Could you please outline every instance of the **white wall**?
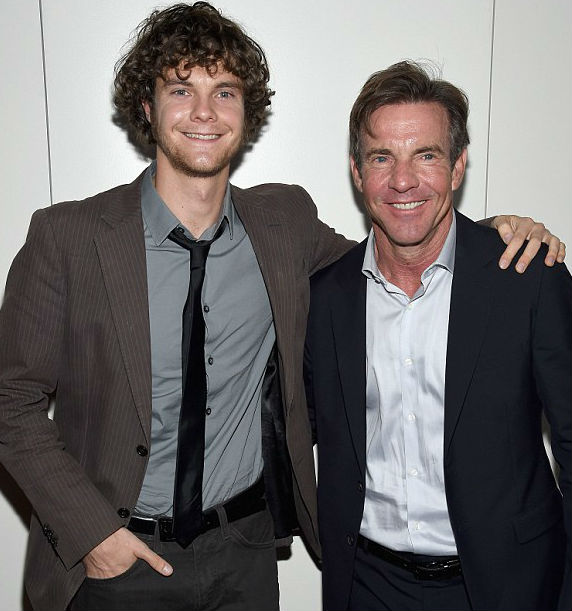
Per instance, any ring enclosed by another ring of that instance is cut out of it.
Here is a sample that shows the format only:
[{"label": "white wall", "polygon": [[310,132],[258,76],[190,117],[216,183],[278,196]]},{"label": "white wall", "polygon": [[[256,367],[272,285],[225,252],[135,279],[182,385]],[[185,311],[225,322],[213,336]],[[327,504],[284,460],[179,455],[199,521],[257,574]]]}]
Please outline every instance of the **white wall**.
[{"label": "white wall", "polygon": [[[272,71],[273,111],[269,126],[231,178],[239,187],[267,181],[303,183],[315,199],[323,219],[357,240],[365,236],[365,222],[351,188],[347,166],[347,120],[351,104],[369,74],[402,58],[433,59],[443,68],[444,77],[464,88],[471,99],[471,133],[470,162],[460,209],[475,219],[503,210],[526,214],[542,219],[571,245],[570,168],[568,145],[572,138],[572,121],[569,110],[572,88],[571,49],[572,5],[566,0],[525,1],[519,0],[435,0],[430,4],[411,0],[367,2],[336,0],[278,0],[222,0],[217,6],[241,23],[266,50]],[[50,202],[50,181],[55,201],[80,198],[133,178],[146,164],[129,145],[124,134],[111,122],[110,92],[113,66],[128,35],[156,4],[148,0],[4,0],[0,25],[1,125],[5,144],[1,153],[0,173],[5,195],[0,211],[0,287],[4,285],[9,263],[24,239],[31,211]],[[26,505],[8,476],[0,471],[0,521],[3,535],[0,557],[0,609],[18,610],[22,604],[21,574],[26,535]],[[280,562],[282,608],[287,611],[320,609],[319,575],[300,542],[295,543],[291,559]],[[42,49],[45,54],[45,75],[42,62]]]}]

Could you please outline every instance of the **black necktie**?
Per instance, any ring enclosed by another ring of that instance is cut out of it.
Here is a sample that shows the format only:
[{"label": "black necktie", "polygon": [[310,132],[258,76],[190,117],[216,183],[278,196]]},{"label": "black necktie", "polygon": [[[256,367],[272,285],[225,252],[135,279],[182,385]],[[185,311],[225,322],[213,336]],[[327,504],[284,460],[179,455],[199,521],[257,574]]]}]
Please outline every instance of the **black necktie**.
[{"label": "black necktie", "polygon": [[176,540],[183,547],[187,547],[202,530],[202,489],[204,458],[205,416],[207,392],[204,356],[205,327],[201,304],[201,292],[204,278],[206,261],[211,243],[222,233],[222,224],[211,241],[192,241],[185,236],[182,228],[178,227],[169,234],[168,238],[182,247],[190,251],[190,278],[188,295],[183,311],[182,356],[182,401],[179,419],[173,514],[174,519],[173,528]]}]

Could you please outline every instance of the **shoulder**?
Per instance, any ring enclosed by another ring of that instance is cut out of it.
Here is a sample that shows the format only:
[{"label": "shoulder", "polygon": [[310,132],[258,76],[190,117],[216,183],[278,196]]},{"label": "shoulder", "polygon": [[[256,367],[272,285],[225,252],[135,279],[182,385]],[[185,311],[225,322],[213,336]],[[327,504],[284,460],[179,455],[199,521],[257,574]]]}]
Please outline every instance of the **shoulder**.
[{"label": "shoulder", "polygon": [[339,282],[349,277],[355,277],[356,273],[361,275],[361,271],[363,263],[367,241],[367,237],[362,242],[355,245],[346,253],[336,261],[312,275],[310,280],[312,291],[326,290],[330,286],[332,282]]},{"label": "shoulder", "polygon": [[64,201],[36,211],[32,218],[32,226],[36,223],[46,223],[52,226],[57,233],[70,231],[79,232],[95,225],[107,212],[120,218],[140,211],[140,188],[141,176],[131,183],[120,185],[81,200]]},{"label": "shoulder", "polygon": [[282,210],[307,209],[311,208],[315,210],[315,206],[313,200],[305,189],[298,185],[275,183],[266,183],[243,189],[235,186],[231,186],[233,201],[250,205],[260,205],[270,209],[274,208]]}]

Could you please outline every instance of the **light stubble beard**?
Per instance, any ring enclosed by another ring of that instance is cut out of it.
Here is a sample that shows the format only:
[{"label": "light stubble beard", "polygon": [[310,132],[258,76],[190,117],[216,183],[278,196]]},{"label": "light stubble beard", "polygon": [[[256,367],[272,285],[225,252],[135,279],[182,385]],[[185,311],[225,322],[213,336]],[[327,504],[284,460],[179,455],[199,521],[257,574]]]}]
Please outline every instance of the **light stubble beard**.
[{"label": "light stubble beard", "polygon": [[157,148],[161,150],[164,155],[173,169],[182,173],[190,178],[208,178],[213,177],[219,174],[230,165],[231,161],[237,156],[244,143],[244,131],[241,138],[229,148],[221,154],[220,158],[214,160],[213,165],[209,166],[189,163],[189,161],[179,147],[172,144],[157,131],[153,116],[151,116],[151,126],[153,135],[156,141]]}]

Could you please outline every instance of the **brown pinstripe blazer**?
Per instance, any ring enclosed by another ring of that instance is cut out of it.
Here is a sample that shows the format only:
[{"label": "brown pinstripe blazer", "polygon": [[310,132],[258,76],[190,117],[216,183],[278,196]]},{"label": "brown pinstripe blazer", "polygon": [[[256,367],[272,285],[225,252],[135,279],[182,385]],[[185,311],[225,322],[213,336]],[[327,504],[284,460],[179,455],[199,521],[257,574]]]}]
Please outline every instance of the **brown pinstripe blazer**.
[{"label": "brown pinstripe blazer", "polygon": [[[138,455],[137,446],[149,446],[151,423],[151,390],[150,347],[145,255],[140,200],[140,176],[136,181],[80,202],[66,202],[34,213],[25,245],[11,267],[0,317],[0,458],[31,501],[34,509],[26,565],[26,587],[33,606],[44,611],[63,611],[84,578],[82,556],[127,521],[118,514],[120,508],[132,509],[138,498],[148,458]],[[317,552],[315,485],[312,446],[302,380],[302,356],[309,297],[309,275],[339,257],[351,244],[317,219],[316,209],[307,193],[301,187],[271,184],[244,190],[232,187],[232,199],[251,240],[266,284],[274,317],[289,450],[293,469],[296,508],[299,522],[310,546]],[[48,399],[56,394],[54,421],[48,419]]]}]

